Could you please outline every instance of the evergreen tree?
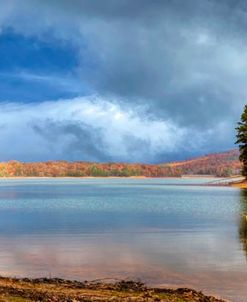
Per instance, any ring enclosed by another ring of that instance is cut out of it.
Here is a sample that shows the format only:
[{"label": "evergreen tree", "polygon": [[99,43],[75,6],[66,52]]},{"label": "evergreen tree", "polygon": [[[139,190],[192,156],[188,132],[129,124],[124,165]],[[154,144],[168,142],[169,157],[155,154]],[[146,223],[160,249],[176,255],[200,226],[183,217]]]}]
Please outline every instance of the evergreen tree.
[{"label": "evergreen tree", "polygon": [[241,120],[238,124],[238,127],[236,128],[237,132],[236,138],[237,136],[236,144],[239,144],[240,157],[239,158],[242,163],[243,163],[242,174],[244,176],[247,178],[247,106],[246,104],[243,112],[241,116]]}]

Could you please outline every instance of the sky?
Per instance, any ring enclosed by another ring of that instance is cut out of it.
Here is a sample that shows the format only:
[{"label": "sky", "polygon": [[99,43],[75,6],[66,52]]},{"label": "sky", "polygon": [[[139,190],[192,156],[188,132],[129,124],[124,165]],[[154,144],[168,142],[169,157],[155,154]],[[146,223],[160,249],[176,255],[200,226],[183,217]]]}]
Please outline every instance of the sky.
[{"label": "sky", "polygon": [[158,163],[189,158],[207,153],[224,151],[235,147],[235,128],[247,99],[247,2],[243,0],[91,0],[21,0],[0,0],[0,162],[13,159],[22,161],[75,160],[107,162],[112,161]]}]

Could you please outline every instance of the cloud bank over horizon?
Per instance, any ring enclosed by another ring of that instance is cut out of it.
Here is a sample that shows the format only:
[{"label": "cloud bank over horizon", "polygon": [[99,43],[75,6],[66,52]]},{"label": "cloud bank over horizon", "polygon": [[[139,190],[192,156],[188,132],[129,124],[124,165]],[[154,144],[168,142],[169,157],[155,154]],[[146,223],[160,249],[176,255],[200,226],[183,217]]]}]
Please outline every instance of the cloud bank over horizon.
[{"label": "cloud bank over horizon", "polygon": [[245,1],[221,0],[177,0],[161,1],[135,0],[104,1],[88,0],[56,1],[23,0],[20,7],[18,0],[0,1],[0,92],[0,141],[1,145],[0,160],[14,159],[27,160],[65,159],[72,160],[161,162],[234,148],[235,127],[247,98],[247,38],[245,32],[247,20],[247,5]]},{"label": "cloud bank over horizon", "polygon": [[[29,104],[9,103],[0,105],[1,134],[0,139],[0,143],[2,147],[0,151],[0,156],[5,159],[18,158],[19,156],[27,160],[70,159],[78,160],[82,158],[85,160],[100,161],[110,161],[113,159],[129,161],[137,161],[140,157],[146,160],[154,159],[159,155],[166,152],[176,152],[184,142],[184,137],[189,135],[184,129],[179,129],[170,121],[156,120],[143,114],[137,115],[136,112],[129,108],[122,108],[114,102],[110,102],[95,96],[88,98],[88,97]],[[8,146],[11,142],[12,148],[4,148],[4,146]],[[20,145],[18,137],[23,137]]]}]

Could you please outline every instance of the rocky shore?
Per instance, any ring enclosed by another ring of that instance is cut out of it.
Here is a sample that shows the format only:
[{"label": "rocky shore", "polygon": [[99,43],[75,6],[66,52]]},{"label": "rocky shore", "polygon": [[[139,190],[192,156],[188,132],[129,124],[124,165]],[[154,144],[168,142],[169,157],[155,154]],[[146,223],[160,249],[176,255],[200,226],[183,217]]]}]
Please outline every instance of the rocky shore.
[{"label": "rocky shore", "polygon": [[13,278],[0,277],[0,302],[8,301],[9,302],[24,302],[37,301],[58,302],[95,301],[100,302],[107,301],[146,302],[199,302],[224,302],[223,300],[215,298],[211,296],[206,296],[200,292],[186,288],[173,289],[153,288],[149,288],[140,282],[128,281],[119,281],[112,283],[108,283],[98,280],[89,282],[85,281],[83,282],[66,280],[57,278],[47,278],[33,279],[25,278],[21,279]]}]

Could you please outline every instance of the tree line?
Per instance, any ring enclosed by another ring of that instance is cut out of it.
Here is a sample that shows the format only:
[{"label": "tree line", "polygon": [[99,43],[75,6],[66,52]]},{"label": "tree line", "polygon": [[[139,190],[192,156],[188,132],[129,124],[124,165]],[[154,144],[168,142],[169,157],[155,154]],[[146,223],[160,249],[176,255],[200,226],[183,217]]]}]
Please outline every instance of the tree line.
[{"label": "tree line", "polygon": [[78,161],[74,162],[64,161],[53,161],[28,163],[15,161],[4,162],[0,163],[0,177],[143,177],[179,177],[183,175],[194,174],[207,175],[211,175],[223,177],[239,174],[241,169],[241,165],[238,159],[239,154],[237,150],[233,150],[228,152],[218,154],[214,154],[186,161],[160,164],[120,163],[95,163]]}]

